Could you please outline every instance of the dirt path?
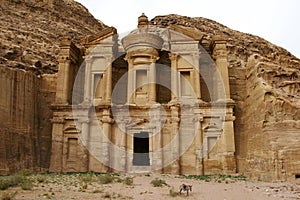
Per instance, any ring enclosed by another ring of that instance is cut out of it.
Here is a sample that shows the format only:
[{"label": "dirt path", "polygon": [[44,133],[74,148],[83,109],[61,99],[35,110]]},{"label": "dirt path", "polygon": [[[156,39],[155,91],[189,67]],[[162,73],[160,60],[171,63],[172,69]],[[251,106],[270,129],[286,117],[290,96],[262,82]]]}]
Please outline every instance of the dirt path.
[{"label": "dirt path", "polygon": [[[19,187],[10,188],[3,192],[10,193],[17,192],[14,199],[21,200],[46,199],[69,200],[84,200],[110,199],[165,200],[169,199],[212,200],[261,200],[300,199],[300,184],[284,183],[269,183],[245,181],[239,181],[228,179],[224,181],[219,181],[213,180],[209,182],[190,179],[186,179],[181,177],[170,175],[153,174],[149,175],[121,175],[111,183],[106,184],[102,184],[98,181],[89,180],[73,175],[68,175],[46,178],[38,183],[35,183],[31,190],[23,190]],[[188,197],[185,193],[177,196],[176,194],[181,183],[192,184],[192,191]],[[160,187],[154,187],[150,182],[156,178],[162,180],[167,184]],[[123,181],[127,176],[133,179],[133,183],[131,184]],[[170,191],[173,186],[174,196],[170,196]]]}]

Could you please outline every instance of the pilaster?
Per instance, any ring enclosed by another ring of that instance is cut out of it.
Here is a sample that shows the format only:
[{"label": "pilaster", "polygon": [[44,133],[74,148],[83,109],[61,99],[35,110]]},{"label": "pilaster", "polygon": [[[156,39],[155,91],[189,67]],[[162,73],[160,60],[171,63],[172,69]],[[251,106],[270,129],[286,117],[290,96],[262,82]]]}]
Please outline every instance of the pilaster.
[{"label": "pilaster", "polygon": [[171,61],[171,101],[177,101],[178,99],[178,73],[177,69],[178,55],[173,53],[169,53],[169,57]]},{"label": "pilaster", "polygon": [[172,160],[174,160],[171,165],[171,174],[180,174],[180,152],[181,154],[180,145],[179,124],[180,123],[179,112],[179,108],[177,105],[173,105],[172,107],[171,105],[171,115],[172,133],[171,137],[173,141],[174,139],[173,145],[171,148]]},{"label": "pilaster", "polygon": [[103,163],[106,167],[106,171],[111,171],[111,158],[112,156],[111,151],[112,153],[111,144],[111,138],[112,140],[111,132],[112,124],[114,121],[111,117],[110,109],[105,109],[103,112],[103,117],[102,115],[101,121],[103,126],[102,141],[102,146],[103,156],[102,154],[103,159]]},{"label": "pilaster", "polygon": [[107,75],[106,90],[106,102],[109,103],[111,102],[112,88],[112,65],[113,59],[112,57],[108,57],[107,60],[108,64],[109,62],[109,67],[108,65],[106,72],[107,70]]},{"label": "pilaster", "polygon": [[224,91],[223,93],[222,90],[219,85],[218,92],[218,100],[232,102],[232,101],[230,97],[230,91],[229,80],[228,69],[227,50],[227,36],[219,35],[217,35],[213,37],[213,55],[217,67],[217,71],[221,77],[220,76],[222,85],[223,83]]},{"label": "pilaster", "polygon": [[150,85],[149,98],[150,102],[154,103],[155,101],[156,103],[156,61],[160,58],[156,56],[151,56],[150,59],[151,62],[149,68],[149,80],[150,82],[149,87]]},{"label": "pilaster", "polygon": [[86,64],[85,65],[85,73],[84,90],[84,103],[90,103],[91,101],[91,90],[92,92],[91,85],[92,74],[91,72],[92,62],[92,58],[88,57],[85,60]]}]

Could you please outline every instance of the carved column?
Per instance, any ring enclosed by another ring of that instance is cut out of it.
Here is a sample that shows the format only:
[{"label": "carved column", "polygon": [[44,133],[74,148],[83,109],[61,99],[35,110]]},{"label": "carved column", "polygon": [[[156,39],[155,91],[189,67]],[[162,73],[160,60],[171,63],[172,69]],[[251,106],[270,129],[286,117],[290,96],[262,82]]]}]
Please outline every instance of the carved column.
[{"label": "carved column", "polygon": [[107,71],[107,75],[106,90],[106,99],[107,103],[110,103],[111,102],[112,88],[112,60],[113,60],[111,57],[107,59],[107,60],[109,64],[109,65],[106,71]]},{"label": "carved column", "polygon": [[125,58],[125,59],[128,63],[128,83],[127,88],[128,86],[127,91],[127,102],[128,104],[132,104],[133,103],[132,100],[133,100],[132,96],[134,92],[134,76],[133,72],[134,74],[133,65],[133,59],[127,55]]},{"label": "carved column", "polygon": [[101,120],[101,121],[103,124],[103,129],[102,138],[103,136],[102,145],[102,149],[103,153],[102,156],[103,160],[103,164],[107,167],[107,171],[110,171],[111,163],[111,127],[113,122],[114,122],[112,118],[111,117],[110,111],[109,109],[105,109],[103,112],[103,116]]},{"label": "carved column", "polygon": [[171,101],[176,101],[178,98],[178,80],[177,63],[178,56],[177,54],[169,53],[169,57],[171,61]]},{"label": "carved column", "polygon": [[60,59],[59,62],[59,70],[57,83],[56,102],[60,104],[68,104],[69,98],[69,94],[70,90],[69,85],[70,87],[70,69],[71,61],[68,59]]},{"label": "carved column", "polygon": [[64,137],[63,133],[64,123],[64,119],[59,117],[54,117],[52,120],[53,125],[52,128],[52,139],[51,158],[49,170],[51,172],[62,172],[63,166],[63,149]]},{"label": "carved column", "polygon": [[171,169],[171,174],[180,174],[180,150],[180,144],[179,125],[180,120],[179,115],[179,107],[175,105],[176,106],[171,106],[171,118],[172,130],[171,128],[172,133],[171,137],[174,142],[172,147],[171,148],[172,160],[175,160],[172,162]]},{"label": "carved column", "polygon": [[222,92],[223,90],[219,88],[218,89],[219,93],[218,96],[218,100],[232,101],[230,97],[230,91],[229,82],[228,69],[227,50],[227,38],[226,36],[222,36],[218,35],[213,38],[214,39],[213,48],[213,56],[215,60],[218,72],[220,74],[222,83],[224,88],[224,92]]},{"label": "carved column", "polygon": [[[202,175],[204,174],[203,157],[203,140],[202,127],[203,117],[199,112],[194,114],[196,115],[195,119],[195,129],[196,133],[195,142],[196,160],[196,174],[198,175]],[[201,109],[197,110],[200,111],[200,110]]]},{"label": "carved column", "polygon": [[92,89],[91,86],[92,76],[91,72],[92,62],[92,58],[86,58],[85,73],[84,90],[84,102],[88,103],[89,102],[91,101],[91,93]]},{"label": "carved column", "polygon": [[81,138],[82,142],[86,148],[83,148],[84,153],[84,157],[82,161],[81,160],[84,169],[85,171],[89,171],[89,157],[90,143],[89,139],[90,133],[90,120],[87,118],[83,118],[85,119],[81,119],[81,133],[82,137]]},{"label": "carved column", "polygon": [[199,101],[201,98],[200,77],[200,60],[199,62],[200,56],[200,52],[198,53],[193,54],[194,65],[194,69],[193,72],[194,70],[193,77],[194,83],[193,88],[195,92],[196,96],[196,97]]},{"label": "carved column", "polygon": [[221,141],[223,145],[222,145],[224,149],[222,149],[224,158],[223,159],[223,172],[226,173],[236,173],[236,168],[235,149],[234,129],[233,120],[234,122],[235,118],[232,114],[232,108],[227,108],[227,110],[226,117],[225,115],[222,119],[223,123],[223,128],[222,141]]},{"label": "carved column", "polygon": [[150,102],[156,102],[156,60],[160,59],[158,58],[160,57],[153,56],[152,55],[150,59],[151,61],[149,68],[149,79],[150,83],[149,86],[150,89],[149,94],[149,98]]}]

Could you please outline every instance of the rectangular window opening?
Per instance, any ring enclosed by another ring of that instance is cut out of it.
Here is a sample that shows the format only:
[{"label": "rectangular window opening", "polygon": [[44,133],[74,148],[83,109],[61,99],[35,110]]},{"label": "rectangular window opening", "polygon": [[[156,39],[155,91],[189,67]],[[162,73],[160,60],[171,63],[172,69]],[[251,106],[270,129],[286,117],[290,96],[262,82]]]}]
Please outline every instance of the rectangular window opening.
[{"label": "rectangular window opening", "polygon": [[103,74],[101,73],[98,73],[94,74],[94,81],[93,86],[94,98],[97,99],[101,99],[102,97],[101,87],[103,86]]},{"label": "rectangular window opening", "polygon": [[190,83],[190,72],[188,71],[181,71],[180,74],[180,82],[181,96],[191,96],[191,87],[192,87]]},{"label": "rectangular window opening", "polygon": [[147,76],[147,70],[136,70],[136,88],[138,92],[146,92]]}]

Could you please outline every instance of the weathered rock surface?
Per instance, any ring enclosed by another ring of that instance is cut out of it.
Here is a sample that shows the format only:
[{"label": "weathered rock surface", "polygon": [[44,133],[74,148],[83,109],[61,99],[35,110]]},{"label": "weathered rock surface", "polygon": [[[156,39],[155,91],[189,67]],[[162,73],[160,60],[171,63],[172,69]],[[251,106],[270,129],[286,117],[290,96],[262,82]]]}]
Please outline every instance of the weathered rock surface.
[{"label": "weathered rock surface", "polygon": [[74,41],[78,43],[81,36],[94,34],[103,29],[105,25],[90,14],[87,9],[80,4],[72,0],[3,0],[0,4],[0,10],[1,32],[0,42],[1,46],[0,51],[0,66],[3,66],[28,70],[33,71],[37,74],[52,73],[56,73],[58,65],[57,58],[59,51],[59,42],[62,37],[69,37]]},{"label": "weathered rock surface", "polygon": [[52,117],[52,112],[48,107],[54,102],[56,86],[56,74],[58,67],[57,56],[59,52],[59,43],[62,37],[69,37],[76,42],[84,35],[96,33],[106,26],[101,22],[95,19],[83,6],[76,2],[71,0],[4,0],[0,2],[0,21],[1,26],[0,39],[0,138],[0,174],[11,173],[23,168],[28,168],[35,171],[48,170],[50,160],[51,148],[51,133],[52,125],[50,120]]},{"label": "weathered rock surface", "polygon": [[229,38],[228,45],[229,75],[230,81],[231,97],[237,104],[235,108],[235,134],[238,172],[243,173],[250,177],[263,180],[284,180],[288,177],[293,177],[297,174],[300,174],[300,120],[300,60],[284,49],[273,44],[259,37],[232,30],[214,21],[202,18],[192,18],[175,15],[170,15],[166,16],[158,16],[151,20],[152,23],[160,26],[165,27],[175,24],[197,28],[205,34],[204,39],[210,42],[212,34],[226,34]]}]

